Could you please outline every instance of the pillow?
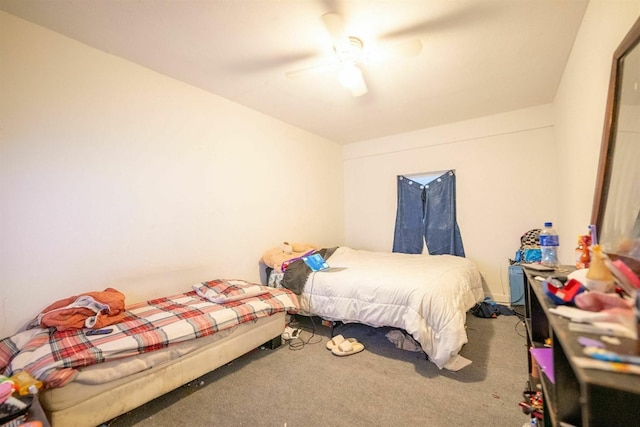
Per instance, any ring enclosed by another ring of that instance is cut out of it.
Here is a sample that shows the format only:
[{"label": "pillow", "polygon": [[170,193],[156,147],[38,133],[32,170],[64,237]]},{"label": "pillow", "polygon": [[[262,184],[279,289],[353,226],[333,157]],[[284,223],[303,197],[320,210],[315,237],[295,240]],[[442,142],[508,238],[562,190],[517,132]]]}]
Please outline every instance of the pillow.
[{"label": "pillow", "polygon": [[283,263],[290,261],[290,262],[310,253],[317,249],[314,245],[303,243],[295,243],[291,244],[285,241],[281,246],[267,250],[262,256],[261,260],[264,264],[280,273],[284,272]]},{"label": "pillow", "polygon": [[252,297],[264,294],[268,292],[268,288],[263,286],[251,283],[241,280],[221,280],[220,279],[193,285],[192,287],[197,294],[203,298],[215,303],[226,303]]}]

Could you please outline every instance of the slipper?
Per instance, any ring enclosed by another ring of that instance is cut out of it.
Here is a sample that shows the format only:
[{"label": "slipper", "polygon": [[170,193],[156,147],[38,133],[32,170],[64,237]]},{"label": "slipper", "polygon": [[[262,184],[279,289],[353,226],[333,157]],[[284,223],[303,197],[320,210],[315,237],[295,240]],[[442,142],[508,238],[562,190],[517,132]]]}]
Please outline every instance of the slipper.
[{"label": "slipper", "polygon": [[[331,339],[327,342],[326,347],[328,350],[332,350],[337,347],[346,340],[345,339],[342,335],[337,335]],[[348,341],[352,343],[352,344],[358,342],[356,338],[347,338],[346,341]]]},{"label": "slipper", "polygon": [[364,350],[364,345],[358,342],[353,342],[346,340],[340,344],[336,347],[332,349],[332,353],[337,356],[346,356],[354,354],[360,352]]}]

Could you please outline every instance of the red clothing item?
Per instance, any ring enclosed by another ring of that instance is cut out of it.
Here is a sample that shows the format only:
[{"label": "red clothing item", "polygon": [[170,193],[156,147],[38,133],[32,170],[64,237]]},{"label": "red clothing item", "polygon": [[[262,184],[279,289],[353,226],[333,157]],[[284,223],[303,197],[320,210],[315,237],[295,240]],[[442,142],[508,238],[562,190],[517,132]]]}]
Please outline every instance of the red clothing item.
[{"label": "red clothing item", "polygon": [[91,328],[97,329],[120,322],[124,316],[125,304],[125,295],[113,288],[108,288],[103,291],[85,293],[57,301],[45,308],[36,319],[36,323],[44,327],[55,327],[60,332],[68,329]]}]

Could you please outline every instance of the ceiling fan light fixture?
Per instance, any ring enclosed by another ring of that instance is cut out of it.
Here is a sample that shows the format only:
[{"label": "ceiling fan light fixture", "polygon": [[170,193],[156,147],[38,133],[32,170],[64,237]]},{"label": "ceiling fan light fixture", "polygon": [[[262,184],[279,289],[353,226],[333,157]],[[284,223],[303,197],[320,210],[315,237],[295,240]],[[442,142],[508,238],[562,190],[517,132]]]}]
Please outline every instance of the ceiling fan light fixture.
[{"label": "ceiling fan light fixture", "polygon": [[360,70],[356,65],[352,63],[347,63],[349,64],[344,64],[339,74],[339,80],[342,86],[346,88],[350,88],[358,84],[359,81],[363,80],[362,74]]},{"label": "ceiling fan light fixture", "polygon": [[368,90],[361,71],[354,63],[349,63],[347,64],[343,64],[343,67],[339,74],[339,80],[342,86],[351,90],[353,96],[360,96],[366,94]]},{"label": "ceiling fan light fixture", "polygon": [[418,39],[410,40],[390,45],[365,49],[363,40],[357,37],[348,35],[343,16],[336,12],[329,12],[322,15],[322,20],[325,29],[333,41],[334,60],[325,65],[317,66],[295,71],[286,72],[286,76],[290,78],[313,71],[328,70],[332,71],[337,70],[340,84],[350,90],[352,95],[357,98],[369,92],[360,67],[364,64],[398,58],[406,58],[419,55],[422,50],[422,41]]},{"label": "ceiling fan light fixture", "polygon": [[334,51],[339,62],[344,63],[352,62],[355,63],[361,62],[364,58],[364,51],[363,49],[364,45],[361,39],[351,36],[350,36],[336,43],[334,46]]},{"label": "ceiling fan light fixture", "polygon": [[355,85],[350,88],[352,96],[357,97],[361,96],[367,93],[368,89],[363,79],[359,84]]}]

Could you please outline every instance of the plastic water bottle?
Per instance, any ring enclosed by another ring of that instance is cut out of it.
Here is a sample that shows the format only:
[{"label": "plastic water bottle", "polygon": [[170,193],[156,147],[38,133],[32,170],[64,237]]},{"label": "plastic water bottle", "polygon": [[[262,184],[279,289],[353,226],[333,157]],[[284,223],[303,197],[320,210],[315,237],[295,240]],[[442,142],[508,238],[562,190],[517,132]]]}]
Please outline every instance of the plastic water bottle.
[{"label": "plastic water bottle", "polygon": [[544,222],[544,228],[540,233],[541,263],[546,266],[555,268],[559,265],[558,260],[559,238],[558,234],[553,228],[552,222]]}]

